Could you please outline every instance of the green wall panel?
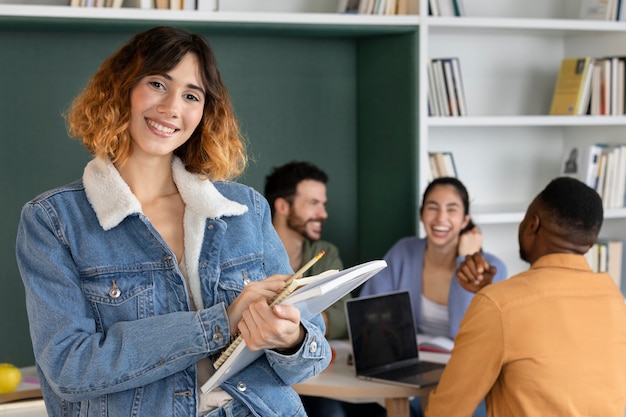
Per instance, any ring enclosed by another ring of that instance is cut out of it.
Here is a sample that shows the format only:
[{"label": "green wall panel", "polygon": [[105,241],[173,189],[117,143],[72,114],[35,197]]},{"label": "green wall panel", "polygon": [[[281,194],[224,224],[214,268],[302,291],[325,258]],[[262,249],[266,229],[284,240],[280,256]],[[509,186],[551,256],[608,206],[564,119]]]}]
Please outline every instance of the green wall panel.
[{"label": "green wall panel", "polygon": [[[207,36],[215,49],[223,78],[232,95],[235,108],[247,138],[252,163],[240,180],[262,191],[264,178],[271,167],[294,159],[309,160],[327,170],[330,176],[328,209],[330,213],[324,237],[339,246],[347,266],[358,262],[357,203],[357,42],[349,38],[303,38],[263,35],[245,36],[215,34]],[[61,114],[103,59],[130,37],[133,31],[124,27],[109,31],[69,28],[65,30],[57,24],[46,29],[0,30],[0,124],[3,129],[0,157],[0,191],[4,197],[0,206],[0,279],[4,288],[0,295],[0,360],[24,366],[34,363],[28,334],[23,289],[15,261],[15,237],[20,208],[25,202],[44,190],[66,183],[81,176],[84,165],[90,158],[81,145],[67,137]]]},{"label": "green wall panel", "polygon": [[414,235],[417,231],[415,221],[418,164],[417,153],[417,110],[418,94],[416,89],[417,77],[418,33],[365,38],[359,41],[358,52],[359,73],[358,86],[358,139],[359,247],[359,255],[362,260],[381,258],[396,240],[404,236]]}]

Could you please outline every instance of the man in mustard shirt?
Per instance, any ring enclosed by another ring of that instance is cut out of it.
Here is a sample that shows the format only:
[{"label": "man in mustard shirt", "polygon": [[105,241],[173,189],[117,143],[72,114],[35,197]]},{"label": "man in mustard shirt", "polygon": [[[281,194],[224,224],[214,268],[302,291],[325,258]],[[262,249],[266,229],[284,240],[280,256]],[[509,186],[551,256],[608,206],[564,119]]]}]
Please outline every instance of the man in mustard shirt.
[{"label": "man in mustard shirt", "polygon": [[623,417],[626,404],[626,308],[623,296],[608,274],[592,272],[583,256],[596,241],[603,221],[602,202],[597,193],[578,180],[562,177],[554,180],[532,201],[519,227],[519,246],[521,258],[530,264],[530,269],[504,281],[481,288],[481,278],[490,272],[481,254],[469,255],[456,273],[464,288],[477,292],[462,321],[453,352],[439,384],[431,394],[426,411],[426,417],[470,416],[478,403],[486,396],[489,417],[543,416],[547,415],[575,417],[582,416]]}]

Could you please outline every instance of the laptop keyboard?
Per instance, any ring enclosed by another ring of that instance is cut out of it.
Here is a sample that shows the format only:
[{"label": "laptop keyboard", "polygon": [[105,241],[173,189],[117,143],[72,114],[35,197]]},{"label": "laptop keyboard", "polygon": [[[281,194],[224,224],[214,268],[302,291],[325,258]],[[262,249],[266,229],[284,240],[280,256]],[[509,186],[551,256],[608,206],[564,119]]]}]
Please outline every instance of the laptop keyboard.
[{"label": "laptop keyboard", "polygon": [[381,372],[377,374],[378,377],[387,378],[387,377],[402,378],[406,376],[414,376],[426,372],[434,370],[443,368],[444,365],[432,362],[420,362],[418,363],[397,369]]}]

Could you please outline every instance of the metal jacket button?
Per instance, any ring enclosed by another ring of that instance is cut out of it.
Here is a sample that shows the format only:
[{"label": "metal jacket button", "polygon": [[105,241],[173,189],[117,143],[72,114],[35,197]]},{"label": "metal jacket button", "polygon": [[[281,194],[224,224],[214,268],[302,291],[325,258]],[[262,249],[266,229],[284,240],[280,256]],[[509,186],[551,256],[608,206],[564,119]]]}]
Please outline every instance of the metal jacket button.
[{"label": "metal jacket button", "polygon": [[309,347],[309,352],[311,353],[315,353],[317,349],[317,343],[315,337],[313,337],[313,339],[310,344]]},{"label": "metal jacket button", "polygon": [[241,392],[245,392],[247,388],[246,384],[242,381],[239,381],[237,384],[237,389]]},{"label": "metal jacket button", "polygon": [[223,335],[219,330],[218,326],[215,326],[214,330],[213,341],[218,344],[220,344],[223,340]]},{"label": "metal jacket button", "polygon": [[112,280],[111,287],[109,291],[109,296],[114,299],[118,298],[121,294],[121,290],[117,286],[115,280]]}]

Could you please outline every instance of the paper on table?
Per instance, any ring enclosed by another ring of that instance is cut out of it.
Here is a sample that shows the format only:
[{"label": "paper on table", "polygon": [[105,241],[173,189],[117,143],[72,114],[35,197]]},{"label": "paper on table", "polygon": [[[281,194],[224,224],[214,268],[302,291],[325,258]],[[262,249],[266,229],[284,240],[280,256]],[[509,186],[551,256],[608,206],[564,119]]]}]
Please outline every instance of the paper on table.
[{"label": "paper on table", "polygon": [[442,336],[438,336],[434,337],[420,334],[418,337],[419,346],[419,350],[424,351],[440,353],[449,353],[453,350],[454,343],[451,339]]},{"label": "paper on table", "polygon": [[[301,319],[308,320],[323,311],[387,266],[385,260],[374,260],[340,271],[330,274],[324,273],[320,274],[320,278],[298,289],[283,300],[282,304],[296,306],[300,311]],[[201,388],[203,393],[209,392],[227,379],[233,376],[251,363],[263,354],[263,350],[257,351],[250,351],[246,346],[244,341],[236,347],[229,357],[215,372],[211,377]]]}]

